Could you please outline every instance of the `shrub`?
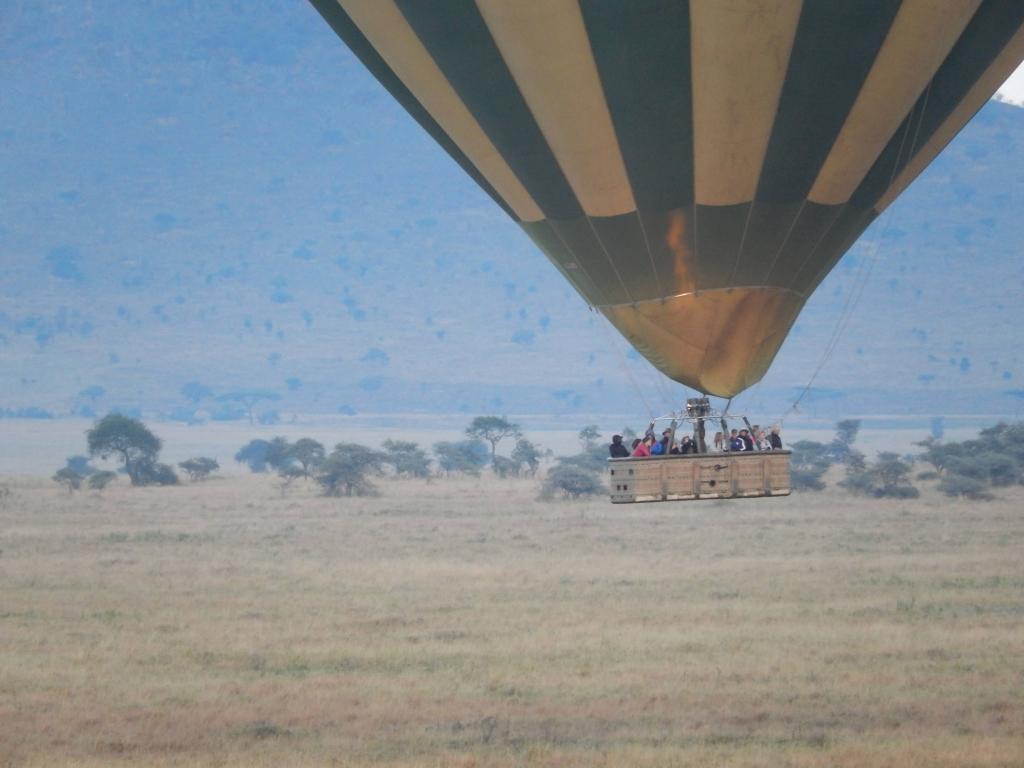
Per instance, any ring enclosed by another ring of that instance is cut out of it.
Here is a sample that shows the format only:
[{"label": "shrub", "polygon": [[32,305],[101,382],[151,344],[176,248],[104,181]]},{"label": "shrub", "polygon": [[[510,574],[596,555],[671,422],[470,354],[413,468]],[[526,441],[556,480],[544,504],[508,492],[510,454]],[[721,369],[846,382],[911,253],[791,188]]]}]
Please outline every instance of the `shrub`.
[{"label": "shrub", "polygon": [[268,444],[267,452],[265,458],[266,463],[275,470],[279,470],[283,467],[292,463],[294,459],[292,454],[293,446],[283,436],[275,436]]},{"label": "shrub", "polygon": [[276,484],[280,492],[282,497],[284,497],[297,479],[302,478],[306,478],[307,476],[303,469],[297,465],[291,465],[284,467],[277,471],[278,480]]},{"label": "shrub", "polygon": [[790,479],[791,489],[798,491],[822,491],[826,486],[822,478],[832,463],[832,447],[818,442],[805,440],[796,442],[791,445],[792,453]]},{"label": "shrub", "polygon": [[81,488],[83,478],[84,477],[68,467],[65,467],[58,470],[52,477],[53,481],[65,487],[69,494]]},{"label": "shrub", "polygon": [[253,473],[262,473],[266,471],[267,467],[267,457],[270,450],[270,443],[262,439],[254,439],[241,448],[234,456],[236,462],[246,464]]},{"label": "shrub", "polygon": [[456,442],[439,442],[434,444],[433,449],[438,461],[440,469],[447,474],[458,472],[474,476],[478,476],[488,460],[488,453],[487,448],[481,440],[465,440]]},{"label": "shrub", "polygon": [[84,477],[91,475],[98,471],[89,462],[89,457],[80,455],[76,455],[67,458],[66,463],[66,467],[78,474]]},{"label": "shrub", "polygon": [[293,481],[299,478],[308,477],[300,465],[291,464],[279,469],[277,473],[278,477],[284,480]]},{"label": "shrub", "polygon": [[996,486],[1007,486],[1017,483],[1020,479],[1020,468],[1015,459],[1011,456],[989,450],[979,452],[972,455],[961,455],[950,459],[946,467],[947,473],[968,477]]},{"label": "shrub", "polygon": [[793,490],[800,491],[823,491],[827,486],[821,478],[825,470],[802,469],[795,467],[791,467],[790,478],[790,485]]},{"label": "shrub", "polygon": [[1013,424],[1001,423],[981,431],[979,441],[985,448],[1013,458],[1019,466],[1024,465],[1024,421]]},{"label": "shrub", "polygon": [[561,464],[551,468],[546,477],[542,489],[542,498],[550,499],[559,496],[575,499],[585,496],[590,496],[604,494],[606,490],[597,475],[593,472],[578,466]]},{"label": "shrub", "polygon": [[382,445],[384,452],[384,462],[393,468],[396,475],[406,477],[428,478],[431,474],[431,462],[425,451],[418,447],[418,443],[405,441],[397,441],[388,439]]},{"label": "shrub", "polygon": [[993,486],[1004,487],[1016,484],[1020,481],[1021,473],[1017,460],[1011,455],[989,451],[977,456],[977,460]]},{"label": "shrub", "polygon": [[573,466],[591,472],[601,473],[606,469],[609,456],[608,447],[601,445],[594,445],[589,449],[577,454],[558,458],[557,463],[562,466]]},{"label": "shrub", "polygon": [[858,469],[848,469],[845,478],[841,481],[838,484],[852,493],[858,495],[873,495],[876,489],[876,484],[873,478],[870,476],[866,468]]},{"label": "shrub", "polygon": [[903,498],[916,498],[920,493],[911,483],[909,478],[912,470],[912,464],[902,459],[894,452],[882,452],[868,470],[876,480],[877,486],[874,495],[878,497]]},{"label": "shrub", "polygon": [[519,465],[511,459],[501,456],[495,456],[492,462],[492,468],[496,475],[502,479],[518,475]]},{"label": "shrub", "polygon": [[372,483],[367,479],[367,475],[380,472],[385,460],[384,454],[361,445],[349,443],[339,443],[321,465],[316,476],[317,482],[322,486],[324,494],[328,496],[362,496],[375,494],[376,490]]},{"label": "shrub", "polygon": [[[301,475],[308,478],[311,471],[321,464],[325,457],[325,450],[322,444],[311,438],[301,438],[286,449],[287,458],[301,465]],[[276,449],[272,443],[271,459],[276,460]],[[282,469],[283,464],[278,468]],[[278,440],[284,438],[274,438]]]},{"label": "shrub", "polygon": [[945,444],[931,437],[929,437],[917,445],[924,447],[925,451],[920,458],[933,466],[937,472],[941,474],[951,462],[963,457],[965,453],[963,445],[959,443]]},{"label": "shrub", "polygon": [[918,444],[925,448],[921,458],[933,465],[940,480],[938,489],[948,495],[983,500],[993,498],[986,489],[992,487],[1003,487],[1024,482],[1024,423],[1007,424],[1000,423],[981,431],[978,439],[960,442],[942,443],[934,434]]},{"label": "shrub", "polygon": [[178,466],[189,475],[190,480],[195,481],[203,480],[219,468],[219,463],[214,459],[207,457],[196,457],[179,463]]},{"label": "shrub", "polygon": [[179,480],[172,467],[166,464],[148,460],[144,460],[137,463],[135,470],[135,477],[132,481],[134,485],[144,486],[155,485],[164,486],[177,485]]},{"label": "shrub", "polygon": [[521,469],[525,464],[525,473],[532,477],[535,475],[540,465],[541,453],[539,447],[527,439],[520,437],[517,441],[514,449],[511,454],[511,459],[517,464],[517,468]]},{"label": "shrub", "polygon": [[840,484],[855,494],[875,496],[877,498],[917,498],[920,492],[911,483],[909,478],[912,468],[912,464],[900,458],[895,452],[884,452],[879,454],[875,462],[868,464],[862,460],[853,460],[847,464],[847,476]]},{"label": "shrub", "polygon": [[984,481],[968,476],[956,474],[948,474],[939,482],[938,489],[945,494],[952,497],[961,497],[976,500],[990,500],[994,498],[992,494],[988,492],[988,486]]},{"label": "shrub", "polygon": [[885,489],[880,489],[875,493],[876,497],[883,498],[894,498],[903,499],[918,498],[920,494],[919,490],[913,486],[909,484],[895,486]]},{"label": "shrub", "polygon": [[115,472],[104,470],[95,472],[89,476],[88,483],[90,489],[101,491],[106,488],[109,484],[115,480],[117,476]]}]

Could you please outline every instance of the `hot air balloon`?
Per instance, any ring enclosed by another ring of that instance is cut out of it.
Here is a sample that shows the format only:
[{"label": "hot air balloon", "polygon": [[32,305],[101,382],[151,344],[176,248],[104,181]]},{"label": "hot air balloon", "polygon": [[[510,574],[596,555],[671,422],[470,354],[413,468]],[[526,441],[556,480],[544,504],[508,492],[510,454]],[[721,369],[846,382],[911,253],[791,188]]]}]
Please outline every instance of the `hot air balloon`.
[{"label": "hot air balloon", "polygon": [[869,224],[915,179],[1024,59],[1024,2],[1017,0],[396,0],[310,0],[371,73],[526,233],[589,304],[599,310],[651,363],[673,379],[706,394],[732,397],[762,378],[808,297]]}]

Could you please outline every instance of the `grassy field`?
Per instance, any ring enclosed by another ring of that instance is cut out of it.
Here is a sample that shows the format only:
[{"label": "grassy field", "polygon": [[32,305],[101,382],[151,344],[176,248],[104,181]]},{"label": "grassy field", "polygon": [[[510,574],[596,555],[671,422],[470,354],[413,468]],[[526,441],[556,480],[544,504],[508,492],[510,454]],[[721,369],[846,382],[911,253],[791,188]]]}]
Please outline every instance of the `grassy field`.
[{"label": "grassy field", "polygon": [[0,512],[0,766],[679,766],[1022,766],[1024,754],[1024,495],[1019,489],[990,504],[953,503],[927,492],[921,500],[868,502],[833,493],[760,501],[611,506],[607,502],[538,503],[532,481],[397,482],[384,486],[378,499],[324,499],[302,486],[283,496],[269,477],[235,477],[169,489],[115,489],[70,497],[45,480],[9,479]]}]

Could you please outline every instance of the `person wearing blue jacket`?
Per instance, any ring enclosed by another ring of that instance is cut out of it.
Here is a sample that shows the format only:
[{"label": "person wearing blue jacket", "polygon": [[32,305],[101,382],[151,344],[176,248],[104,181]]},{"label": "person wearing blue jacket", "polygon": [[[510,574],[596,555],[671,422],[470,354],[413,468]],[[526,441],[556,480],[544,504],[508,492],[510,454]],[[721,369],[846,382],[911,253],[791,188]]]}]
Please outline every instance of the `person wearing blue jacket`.
[{"label": "person wearing blue jacket", "polygon": [[651,455],[668,455],[670,446],[668,445],[671,438],[671,430],[665,430],[662,435],[662,438],[653,445],[651,451]]}]

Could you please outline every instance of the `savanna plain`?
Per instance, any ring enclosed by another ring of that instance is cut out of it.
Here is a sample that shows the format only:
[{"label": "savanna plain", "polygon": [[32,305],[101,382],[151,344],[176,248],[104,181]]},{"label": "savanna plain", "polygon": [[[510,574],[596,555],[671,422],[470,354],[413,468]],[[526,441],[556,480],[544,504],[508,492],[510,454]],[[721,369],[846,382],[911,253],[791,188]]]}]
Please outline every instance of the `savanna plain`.
[{"label": "savanna plain", "polygon": [[1024,492],[1013,488],[991,503],[950,501],[928,489],[916,500],[864,500],[836,491],[765,500],[612,506],[604,500],[539,503],[535,481],[482,479],[382,482],[377,498],[324,498],[301,480],[283,491],[272,476],[237,476],[167,488],[114,487],[69,495],[44,479],[6,478],[0,505],[0,765],[9,766],[984,766],[1024,766]]}]

